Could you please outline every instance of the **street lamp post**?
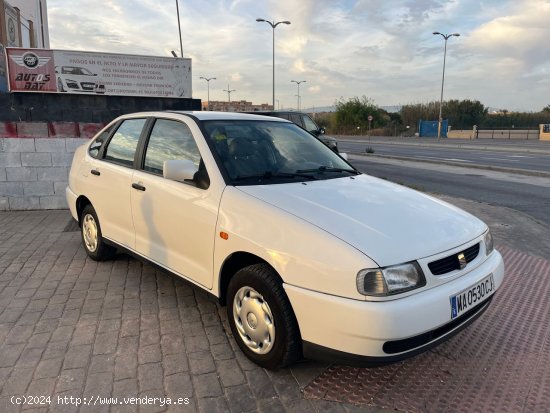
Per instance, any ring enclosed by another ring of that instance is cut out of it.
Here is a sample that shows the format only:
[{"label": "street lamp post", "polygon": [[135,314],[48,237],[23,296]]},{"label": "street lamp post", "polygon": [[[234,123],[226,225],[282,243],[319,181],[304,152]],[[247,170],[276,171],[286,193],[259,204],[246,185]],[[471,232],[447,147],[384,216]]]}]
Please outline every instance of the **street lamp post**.
[{"label": "street lamp post", "polygon": [[459,33],[445,34],[438,32],[433,32],[433,35],[440,35],[444,38],[445,44],[444,51],[444,55],[443,70],[442,79],[441,92],[439,109],[438,130],[438,143],[441,135],[442,119],[442,111],[443,95],[444,85],[445,71],[446,57],[447,41],[450,37],[455,36],[457,37],[461,35]]},{"label": "street lamp post", "polygon": [[229,87],[229,83],[228,86],[226,90],[223,90],[223,91],[228,93],[228,100],[229,104],[231,102],[230,97],[232,92],[237,91],[235,90],[230,90]]},{"label": "street lamp post", "polygon": [[292,23],[289,21],[281,21],[277,22],[273,21],[273,22],[266,20],[262,18],[257,18],[256,21],[259,22],[265,22],[271,26],[273,30],[273,47],[272,51],[273,55],[273,72],[272,91],[273,89],[272,96],[272,101],[273,109],[275,109],[275,28],[280,24],[286,24],[288,25]]},{"label": "street lamp post", "polygon": [[181,32],[180,16],[179,11],[179,7],[178,0],[176,0],[177,15],[178,23],[179,36],[180,46],[180,57],[183,57],[182,37]]},{"label": "street lamp post", "polygon": [[300,108],[300,83],[303,83],[307,81],[305,80],[298,81],[292,80],[290,81],[293,82],[297,84],[297,93],[298,91],[297,98],[297,109],[299,112]]},{"label": "street lamp post", "polygon": [[209,82],[212,80],[216,80],[216,78],[215,77],[211,78],[202,77],[201,75],[200,79],[204,79],[207,83],[207,100],[208,110],[210,110],[209,101]]}]

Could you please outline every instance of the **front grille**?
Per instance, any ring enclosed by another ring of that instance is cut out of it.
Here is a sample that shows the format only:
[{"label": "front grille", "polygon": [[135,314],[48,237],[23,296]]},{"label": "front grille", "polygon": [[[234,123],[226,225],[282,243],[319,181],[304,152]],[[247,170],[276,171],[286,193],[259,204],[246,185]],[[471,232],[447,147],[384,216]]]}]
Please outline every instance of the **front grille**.
[{"label": "front grille", "polygon": [[81,82],[81,86],[83,90],[93,90],[95,83],[85,82]]},{"label": "front grille", "polygon": [[480,247],[479,243],[478,243],[462,251],[441,259],[432,262],[428,264],[430,271],[435,275],[442,275],[450,272],[456,270],[460,270],[460,265],[458,257],[459,253],[463,253],[465,257],[467,263],[471,262],[478,256]]}]

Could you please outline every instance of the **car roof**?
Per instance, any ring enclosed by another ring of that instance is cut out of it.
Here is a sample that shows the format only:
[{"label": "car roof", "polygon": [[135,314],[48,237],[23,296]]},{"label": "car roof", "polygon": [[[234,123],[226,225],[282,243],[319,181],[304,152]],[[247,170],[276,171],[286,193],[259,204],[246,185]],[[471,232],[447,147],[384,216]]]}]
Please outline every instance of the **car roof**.
[{"label": "car roof", "polygon": [[129,113],[120,117],[121,119],[131,117],[138,117],[142,116],[153,117],[161,117],[167,114],[179,114],[193,117],[201,121],[212,120],[255,120],[281,122],[288,122],[287,120],[278,118],[271,118],[261,115],[256,115],[244,113],[234,112],[203,111],[151,111],[147,112]]},{"label": "car roof", "polygon": [[274,111],[255,111],[247,112],[245,113],[254,114],[267,115],[272,116],[276,116],[282,114],[297,114],[301,115],[306,113],[294,110],[276,110]]}]

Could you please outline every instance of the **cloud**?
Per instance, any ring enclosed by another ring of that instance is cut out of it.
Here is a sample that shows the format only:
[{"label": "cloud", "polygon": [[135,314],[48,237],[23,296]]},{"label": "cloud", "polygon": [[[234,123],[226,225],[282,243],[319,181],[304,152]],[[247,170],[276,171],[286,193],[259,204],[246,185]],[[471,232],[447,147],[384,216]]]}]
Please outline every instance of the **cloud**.
[{"label": "cloud", "polygon": [[[366,95],[382,105],[439,99],[444,41],[432,31],[459,32],[462,36],[448,41],[445,98],[477,98],[489,106],[537,110],[548,104],[550,53],[547,43],[550,36],[550,0],[386,0],[344,0],[336,2],[329,0],[269,0],[262,2],[251,0],[179,1],[184,56],[193,58],[193,97],[206,99],[207,85],[199,77],[217,77],[210,84],[210,99],[226,99],[227,82],[238,83],[239,97],[256,103],[271,102],[272,84],[272,28],[254,20],[259,17],[274,21],[291,20],[291,25],[280,25],[275,29],[276,75],[276,98],[286,107],[295,105],[296,86],[290,80],[307,80],[308,88],[304,87],[304,101],[318,106],[331,105],[336,99]],[[89,7],[89,2],[82,0],[49,0],[50,37],[52,48],[169,56],[171,50],[180,51],[175,3],[152,0],[110,0],[101,2],[101,7]]]}]

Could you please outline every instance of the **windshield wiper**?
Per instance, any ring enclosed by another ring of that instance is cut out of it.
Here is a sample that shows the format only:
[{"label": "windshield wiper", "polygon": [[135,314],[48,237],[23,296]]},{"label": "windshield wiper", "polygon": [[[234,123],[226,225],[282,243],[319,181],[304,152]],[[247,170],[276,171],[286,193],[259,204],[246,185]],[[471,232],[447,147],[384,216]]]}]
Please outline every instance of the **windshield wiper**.
[{"label": "windshield wiper", "polygon": [[266,179],[279,178],[305,178],[311,180],[317,180],[313,175],[309,175],[301,172],[302,171],[297,171],[296,173],[292,173],[276,172],[267,171],[262,174],[240,175],[234,178],[234,180],[259,179],[258,180]]},{"label": "windshield wiper", "polygon": [[310,169],[298,170],[295,172],[300,173],[309,173],[316,172],[320,173],[327,172],[332,172],[339,173],[346,172],[351,173],[355,175],[359,175],[359,172],[353,169],[345,168],[337,168],[325,166],[321,166],[315,169]]}]

